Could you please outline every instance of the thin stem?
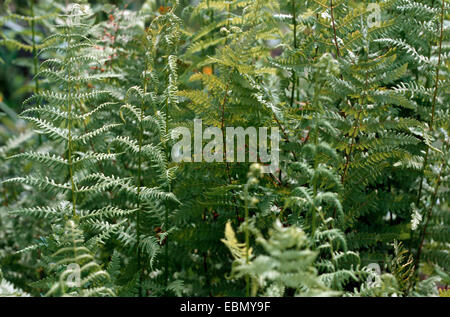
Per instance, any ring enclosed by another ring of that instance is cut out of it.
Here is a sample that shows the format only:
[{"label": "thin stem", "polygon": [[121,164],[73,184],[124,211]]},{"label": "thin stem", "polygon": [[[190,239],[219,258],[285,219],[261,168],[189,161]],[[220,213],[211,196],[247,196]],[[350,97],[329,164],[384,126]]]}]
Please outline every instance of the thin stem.
[{"label": "thin stem", "polygon": [[432,109],[432,115],[430,123],[430,130],[433,130],[433,128],[435,113],[436,104],[438,87],[439,81],[439,69],[441,61],[442,46],[443,38],[443,31],[444,11],[444,7],[445,1],[442,1],[441,15],[440,26],[439,50],[438,53],[438,62],[436,68],[435,87],[433,96]]},{"label": "thin stem", "polygon": [[[168,287],[169,279],[169,244],[168,235],[166,235],[165,239],[165,284],[166,288]],[[169,133],[169,100],[167,97],[166,104],[166,110],[165,119],[166,133]],[[164,219],[167,233],[169,226],[169,209],[168,202],[166,202],[165,205],[165,212]],[[167,188],[168,192],[171,192],[171,187],[170,180],[168,180]],[[170,152],[170,150],[166,142],[166,155],[169,156]]]},{"label": "thin stem", "polygon": [[341,181],[343,185],[345,182],[353,151],[356,142],[356,138],[359,126],[360,119],[362,111],[362,107],[364,103],[364,100],[366,96],[367,87],[368,83],[368,73],[366,70],[365,75],[365,79],[364,90],[362,95],[360,108],[358,112],[351,138],[351,143],[350,147],[349,152],[346,156],[346,162],[344,168],[344,170]]},{"label": "thin stem", "polygon": [[358,112],[358,114],[355,123],[354,129],[352,133],[351,140],[351,142],[349,152],[346,156],[346,162],[344,167],[344,171],[342,177],[341,182],[344,183],[346,179],[347,174],[351,159],[351,157],[355,143],[357,134],[357,129],[358,131],[360,117],[362,109],[361,108]]},{"label": "thin stem", "polygon": [[34,77],[35,85],[35,93],[39,93],[39,83],[38,79],[36,75],[38,72],[38,58],[36,46],[36,38],[35,40],[36,34],[35,29],[34,8],[34,0],[30,0],[30,7],[32,19],[31,22],[32,40],[32,44],[33,64],[33,70],[35,78]]},{"label": "thin stem", "polygon": [[[73,144],[72,139],[72,99],[71,74],[71,67],[70,63],[66,63],[67,65],[67,76],[68,80],[67,84],[68,94],[67,102],[68,114],[67,126],[68,130],[68,139],[67,143],[68,149],[68,164],[72,196],[72,215],[74,219],[76,216],[76,203],[77,197],[76,192],[76,188],[74,180],[73,164],[72,159]],[[69,39],[68,48],[72,47],[71,46],[71,39]]]},{"label": "thin stem", "polygon": [[231,14],[230,7],[230,2],[228,2],[227,5],[227,29],[229,29],[230,23]]},{"label": "thin stem", "polygon": [[419,245],[416,256],[414,267],[414,273],[417,272],[418,267],[420,260],[421,254],[422,248],[423,250],[424,241],[426,234],[426,230],[428,226],[430,220],[432,216],[432,212],[437,200],[437,195],[440,185],[442,178],[442,172],[445,170],[446,166],[446,160],[444,156],[444,161],[442,164],[441,169],[439,173],[437,178],[436,183],[431,200],[431,204],[426,214],[426,220],[423,228],[420,235],[419,241]]},{"label": "thin stem", "polygon": [[[330,12],[332,24],[333,34],[335,47],[336,49],[336,56],[339,58],[341,55],[339,45],[337,39],[337,35],[335,23],[334,12],[333,2],[334,1],[330,0]],[[343,174],[341,178],[341,182],[344,183],[349,166],[351,158],[350,158],[353,146],[354,138],[352,137],[351,147],[349,153],[350,154],[346,154],[346,161]],[[353,135],[356,131],[357,125],[358,125],[359,117],[361,110],[358,113],[358,117],[355,124],[355,130],[353,133]],[[351,102],[347,98],[347,102],[351,107]],[[343,76],[341,72],[340,76],[341,80],[343,80]],[[344,116],[345,118],[345,113]]]},{"label": "thin stem", "polygon": [[[32,45],[33,65],[33,69],[35,86],[34,91],[36,94],[39,93],[39,81],[37,75],[39,70],[38,61],[38,56],[36,46],[36,38],[35,40],[36,34],[35,29],[34,0],[30,0],[30,7],[31,15],[33,19],[31,21],[32,41]],[[42,136],[43,135],[39,134],[38,139],[38,144],[41,145],[42,143]]]},{"label": "thin stem", "polygon": [[[141,175],[142,173],[142,154],[141,156],[142,146],[143,132],[142,122],[140,122],[139,142],[138,163],[138,188],[137,192],[138,198],[138,205],[136,218],[137,234],[137,250],[138,254],[137,257],[139,276],[139,297],[143,296],[142,295],[142,278],[141,257],[140,240],[141,232],[140,228],[141,200],[140,196],[142,183]],[[142,113],[142,108],[141,111]]]},{"label": "thin stem", "polygon": [[421,172],[421,177],[420,177],[418,194],[416,204],[417,208],[419,206],[422,194],[424,177],[425,171],[426,166],[428,165],[429,147],[427,147],[424,159],[424,161]]},{"label": "thin stem", "polygon": [[[296,9],[295,2],[296,1],[292,0],[292,8],[293,12],[292,14],[293,32],[293,38],[294,36],[293,42],[294,50],[298,49],[297,48],[297,28],[296,13]],[[296,88],[296,73],[293,69],[292,72],[292,90],[291,95],[290,106],[292,109],[294,102],[294,96]]]},{"label": "thin stem", "polygon": [[[286,142],[289,143],[290,143],[288,135],[285,129],[279,120],[274,112],[273,111],[273,116],[275,120],[275,121],[279,127],[283,134]],[[296,161],[297,159],[296,155],[294,151],[291,151],[291,153],[293,156]]]},{"label": "thin stem", "polygon": [[[317,207],[313,203],[311,207],[311,232],[312,236],[314,236],[316,228],[316,211],[319,211]],[[318,140],[318,129],[317,124],[314,129],[314,144],[317,150]],[[317,158],[317,151],[318,150],[314,151],[314,160],[313,164],[314,170],[315,172],[318,168],[319,162]],[[318,189],[317,180],[315,180],[313,186],[313,197],[317,197]]]},{"label": "thin stem", "polygon": [[335,24],[334,13],[333,6],[333,2],[334,1],[330,0],[331,17],[333,32],[334,36],[334,40],[335,44],[337,57],[340,57],[340,51],[339,46],[337,40],[336,29]]},{"label": "thin stem", "polygon": [[[210,9],[209,4],[209,0],[208,1],[208,10],[210,10],[210,18],[211,24],[214,24],[215,19],[214,10],[215,9]],[[212,55],[215,55],[216,47],[214,46],[212,46]],[[211,64],[212,74],[214,74],[215,64]],[[227,8],[228,10],[228,20],[230,16],[229,8],[229,4]],[[227,28],[229,28],[229,21],[227,21]],[[213,32],[211,35],[212,39],[214,37]],[[227,40],[227,39],[226,39],[225,44],[226,46]]]},{"label": "thin stem", "polygon": [[[226,144],[225,131],[225,108],[228,98],[228,92],[229,86],[228,83],[225,89],[225,95],[220,108],[221,112],[221,128],[223,139],[223,144]],[[224,151],[223,154],[223,158],[226,166],[226,170],[229,183],[231,186],[232,182],[231,175],[230,166],[226,158],[226,151]],[[239,212],[237,208],[237,202],[234,193],[233,189],[232,191],[234,204],[235,212],[238,222],[239,220]]]},{"label": "thin stem", "polygon": [[[439,187],[441,180],[441,176],[442,172],[445,168],[446,164],[446,159],[444,155],[444,161],[441,168],[440,172],[437,178],[436,185],[433,194],[431,204],[425,216],[426,218],[425,223],[419,237],[419,244],[416,255],[413,271],[413,276],[417,273],[426,234],[426,232],[430,219],[432,215],[432,210],[436,203],[436,198]],[[433,132],[435,112],[436,108],[437,94],[439,82],[439,70],[441,59],[442,48],[443,34],[443,27],[444,15],[445,1],[442,0],[442,4],[440,18],[440,35],[439,39],[438,62],[436,66],[436,71],[435,84],[433,96],[432,107],[432,113],[429,125],[431,134]],[[429,154],[429,147],[427,147],[423,166],[421,176],[417,201],[417,207],[419,206],[421,199],[422,192],[423,186],[423,182],[426,168],[428,164]],[[410,283],[410,288],[412,285]]]},{"label": "thin stem", "polygon": [[[248,218],[249,220],[248,199],[248,184],[246,184],[245,187],[245,239],[245,262],[248,266],[249,260],[249,225]],[[246,297],[250,297],[250,278],[248,274],[247,273],[245,277],[246,287]]]},{"label": "thin stem", "polygon": [[[292,13],[293,35],[293,46],[296,51],[297,47],[297,30],[296,9],[295,0],[291,0],[292,8]],[[294,104],[295,99],[296,83],[297,81],[296,74],[295,70],[292,70],[292,78],[291,80],[292,84],[292,88],[290,100],[290,108],[292,108]],[[289,138],[284,128],[277,117],[275,113],[273,113],[273,116],[277,124],[283,133],[285,138],[286,142],[289,143]],[[291,152],[295,160],[297,160],[295,153],[292,150]],[[280,184],[281,182],[281,174],[280,175]],[[281,173],[281,169],[280,172]]]},{"label": "thin stem", "polygon": [[[433,129],[434,121],[436,107],[437,95],[439,80],[439,75],[441,59],[442,48],[443,34],[444,9],[445,2],[446,1],[442,0],[442,5],[440,19],[440,34],[439,43],[438,58],[438,62],[436,68],[435,86],[434,89],[432,105],[432,113],[431,118],[429,124],[429,128],[432,133]],[[424,174],[428,161],[429,151],[429,147],[427,147],[422,170],[417,201],[416,205],[419,206],[422,193],[423,186]]]},{"label": "thin stem", "polygon": [[[138,202],[136,218],[137,242],[137,257],[139,276],[139,297],[142,297],[142,291],[143,269],[141,266],[141,257],[142,259],[140,242],[141,236],[141,200],[142,176],[142,150],[144,130],[143,122],[144,116],[144,100],[142,100],[141,104],[140,113],[139,131],[139,135],[138,164],[138,187],[137,192],[138,198]],[[144,88],[144,96],[147,91],[147,71],[148,65],[146,60],[145,66],[143,82]]]}]

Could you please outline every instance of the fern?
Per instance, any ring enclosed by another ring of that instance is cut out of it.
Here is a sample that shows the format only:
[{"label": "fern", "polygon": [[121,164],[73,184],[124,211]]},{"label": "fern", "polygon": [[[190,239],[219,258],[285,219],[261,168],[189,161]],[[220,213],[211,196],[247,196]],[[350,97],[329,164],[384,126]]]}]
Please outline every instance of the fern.
[{"label": "fern", "polygon": [[89,249],[84,246],[83,235],[76,225],[73,221],[68,221],[65,225],[61,237],[55,237],[57,251],[50,255],[51,263],[48,263],[48,267],[51,273],[56,275],[54,281],[48,279],[44,282],[51,286],[45,296],[79,296],[83,297],[98,296],[114,296],[114,292],[107,287],[103,286],[109,278],[108,273],[102,270],[99,264],[97,264]]}]

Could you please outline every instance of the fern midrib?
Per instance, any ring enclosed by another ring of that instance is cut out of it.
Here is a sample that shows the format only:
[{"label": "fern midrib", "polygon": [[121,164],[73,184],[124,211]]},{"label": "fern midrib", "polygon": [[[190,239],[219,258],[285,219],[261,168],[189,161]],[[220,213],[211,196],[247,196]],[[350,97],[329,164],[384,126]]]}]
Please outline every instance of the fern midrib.
[{"label": "fern midrib", "polygon": [[[297,50],[297,28],[296,9],[295,0],[292,0],[292,7],[293,13],[292,13],[293,33],[293,44],[294,50]],[[294,69],[292,71],[292,87],[290,103],[290,107],[292,108],[294,103],[294,96],[296,88],[296,73]]]},{"label": "fern midrib", "polygon": [[[223,144],[226,144],[225,122],[225,109],[228,98],[229,83],[228,82],[225,88],[225,94],[222,102],[220,107],[221,115],[221,128],[223,140]],[[225,163],[225,167],[229,184],[232,185],[232,181],[230,167],[228,160],[226,159],[226,155],[227,155],[226,151],[227,150],[223,151],[223,155]],[[237,206],[237,202],[235,197],[234,190],[232,190],[232,193],[236,218],[239,222],[239,212]]]},{"label": "fern midrib", "polygon": [[[441,61],[442,46],[443,36],[443,28],[444,12],[445,2],[446,1],[442,0],[442,4],[440,20],[440,32],[439,43],[438,58],[438,62],[436,68],[435,86],[434,88],[432,104],[432,113],[431,118],[429,124],[429,128],[432,133],[433,131],[434,119],[436,107],[437,95],[438,88],[439,82],[439,73],[440,69],[439,69]],[[424,175],[424,173],[428,164],[429,148],[427,145],[427,147],[423,165],[422,173],[419,185],[419,189],[416,206],[419,206],[422,194]],[[431,47],[430,50],[431,52]]]},{"label": "fern midrib", "polygon": [[[439,75],[441,59],[442,49],[443,33],[443,29],[445,2],[446,1],[442,0],[442,4],[440,18],[440,34],[439,39],[438,62],[436,68],[435,86],[434,88],[432,106],[432,113],[429,125],[430,132],[433,132],[434,119],[436,107],[437,95],[438,88],[439,84]],[[442,168],[438,176],[435,190],[433,194],[430,208],[426,215],[426,220],[420,235],[419,244],[417,251],[414,265],[413,274],[415,275],[418,270],[418,267],[426,233],[429,221],[432,215],[432,211],[433,207],[436,202],[436,197],[439,186],[441,179]],[[430,147],[428,145],[426,151],[423,166],[421,173],[419,189],[416,206],[420,205],[426,168],[427,168],[429,157],[429,151]],[[445,166],[445,154],[444,157],[444,162],[443,166]]]},{"label": "fern midrib", "polygon": [[339,58],[341,54],[340,53],[339,45],[338,44],[337,40],[337,36],[335,24],[334,11],[333,1],[331,0],[330,1],[330,10],[332,25],[334,38],[334,42],[335,44],[337,57]]},{"label": "fern midrib", "polygon": [[[70,180],[71,184],[72,200],[72,217],[75,218],[76,216],[76,199],[77,201],[76,188],[74,178],[73,166],[72,155],[73,148],[72,133],[72,94],[71,64],[67,62],[67,53],[65,59],[67,67],[67,79],[68,99],[67,97],[68,103],[68,123],[67,121],[68,129],[68,161]],[[68,40],[68,52],[71,45],[72,39],[70,37]]]},{"label": "fern midrib", "polygon": [[30,0],[30,6],[31,16],[34,18],[32,19],[31,20],[32,42],[32,46],[33,64],[33,68],[35,79],[34,77],[35,85],[35,94],[39,93],[39,81],[36,75],[38,74],[38,57],[36,47],[36,34],[35,29],[34,8],[34,0]]},{"label": "fern midrib", "polygon": [[[420,261],[421,253],[423,248],[426,234],[426,230],[429,224],[429,222],[432,216],[433,209],[437,202],[437,196],[438,192],[442,179],[442,173],[446,168],[447,160],[444,155],[440,170],[436,180],[436,182],[431,199],[431,203],[426,214],[426,220],[422,231],[420,237],[419,242],[419,246],[417,252],[416,258],[414,264],[414,275],[417,271]],[[446,147],[448,148],[448,142],[445,143]]]},{"label": "fern midrib", "polygon": [[346,157],[346,163],[344,168],[344,172],[342,178],[342,184],[344,184],[346,180],[346,178],[350,164],[351,164],[351,158],[356,141],[356,138],[358,133],[360,118],[363,108],[365,97],[366,99],[368,80],[368,72],[366,69],[365,74],[365,82],[362,96],[361,101],[360,109],[358,111],[357,117],[355,121],[354,129],[352,133],[351,139],[351,143],[348,155]]},{"label": "fern midrib", "polygon": [[[164,270],[165,278],[165,284],[166,288],[168,287],[169,279],[169,246],[168,235],[166,235],[165,240],[165,266]],[[167,96],[166,103],[166,113],[165,120],[166,134],[169,134],[169,95]],[[166,232],[168,231],[169,227],[169,209],[168,202],[166,202],[165,205],[164,220],[166,228]],[[170,151],[167,142],[165,143],[166,153],[167,157],[169,157]],[[167,179],[168,184],[167,185],[167,189],[169,194],[171,191],[171,184],[169,179]],[[171,93],[168,90],[168,94]]]},{"label": "fern midrib", "polygon": [[145,100],[144,99],[147,92],[147,75],[148,63],[146,58],[145,68],[143,76],[144,76],[143,80],[144,92],[144,97],[141,101],[140,114],[139,128],[139,132],[138,165],[138,186],[137,193],[138,199],[136,215],[137,246],[137,250],[138,254],[137,257],[139,280],[139,297],[142,297],[143,268],[141,266],[141,257],[142,257],[140,244],[141,238],[141,227],[140,229],[141,221],[141,214],[142,210],[141,199],[142,177],[142,149],[144,130],[143,124],[144,114],[145,109],[144,104]]}]

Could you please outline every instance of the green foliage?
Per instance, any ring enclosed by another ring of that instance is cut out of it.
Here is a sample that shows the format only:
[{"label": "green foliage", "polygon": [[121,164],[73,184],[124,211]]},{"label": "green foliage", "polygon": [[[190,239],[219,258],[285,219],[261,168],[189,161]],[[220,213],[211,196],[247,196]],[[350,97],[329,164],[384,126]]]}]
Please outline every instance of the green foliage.
[{"label": "green foliage", "polygon": [[56,234],[52,237],[53,241],[47,242],[51,249],[55,247],[56,251],[48,256],[44,255],[42,260],[49,269],[49,276],[55,276],[55,278],[47,278],[35,284],[42,284],[51,285],[50,289],[47,291],[46,296],[80,296],[84,297],[97,296],[114,296],[114,292],[107,287],[103,286],[109,278],[108,273],[101,269],[101,265],[97,264],[90,250],[84,246],[83,233],[77,227],[73,221],[68,221],[62,229],[55,229]]},{"label": "green foliage", "polygon": [[263,294],[266,296],[281,296],[286,292],[286,288],[290,288],[295,290],[295,295],[310,296],[326,296],[332,294],[326,292],[327,288],[320,281],[313,263],[318,254],[307,248],[307,239],[305,233],[294,227],[284,228],[280,222],[276,222],[273,229],[269,231],[270,238],[267,241],[259,232],[256,239],[262,246],[268,255],[259,255],[246,264],[243,260],[245,257],[235,251],[243,248],[237,242],[233,232],[228,222],[225,234],[226,238],[224,242],[232,251],[235,257],[236,263],[233,267],[233,272],[235,277],[239,277],[245,275],[250,275],[253,281],[252,296],[255,296],[260,288],[264,290]]}]

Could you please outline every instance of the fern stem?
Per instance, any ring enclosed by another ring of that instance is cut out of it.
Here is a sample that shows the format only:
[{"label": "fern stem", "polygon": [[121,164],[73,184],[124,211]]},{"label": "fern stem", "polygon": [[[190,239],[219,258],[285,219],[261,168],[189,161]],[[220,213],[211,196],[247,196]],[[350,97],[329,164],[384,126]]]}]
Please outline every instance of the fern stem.
[{"label": "fern stem", "polygon": [[[292,6],[292,13],[293,35],[293,46],[296,51],[297,47],[297,30],[296,9],[295,0],[291,0]],[[292,108],[294,103],[295,97],[296,84],[297,80],[296,77],[296,73],[293,69],[292,72],[292,88],[290,102],[290,107]],[[289,143],[289,139],[284,127],[282,125],[277,117],[275,113],[273,113],[273,116],[277,124],[283,133],[284,136],[287,143]],[[291,152],[295,160],[297,160],[296,156],[293,150]],[[280,175],[280,185],[281,183],[281,174]],[[280,172],[281,173],[281,169]]]},{"label": "fern stem", "polygon": [[[144,100],[141,101],[140,116],[139,126],[138,155],[138,168],[137,193],[138,199],[137,206],[136,223],[137,245],[137,261],[139,276],[139,288],[138,286],[139,297],[142,297],[142,291],[143,269],[141,264],[142,260],[141,247],[140,245],[141,241],[141,207],[141,198],[142,176],[142,149],[144,129],[142,122],[144,118]],[[148,65],[146,60],[145,66],[143,82],[144,90],[144,96],[147,91],[147,71]]]},{"label": "fern stem", "polygon": [[[431,204],[425,216],[426,216],[426,220],[420,235],[419,241],[419,245],[416,256],[414,264],[414,274],[417,273],[418,267],[420,262],[421,252],[422,251],[426,234],[426,230],[428,226],[430,220],[432,216],[432,212],[435,205],[436,205],[437,199],[437,194],[441,183],[442,177],[442,173],[446,168],[446,163],[447,161],[444,154],[443,162],[439,173],[440,174],[438,174],[434,190],[431,199]],[[448,148],[448,143],[447,146]]]},{"label": "fern stem", "polygon": [[[444,14],[445,2],[446,1],[442,0],[442,5],[440,19],[440,34],[439,43],[438,58],[438,62],[436,68],[435,86],[434,88],[432,104],[432,111],[431,118],[429,124],[429,128],[432,133],[433,129],[435,112],[436,107],[437,95],[439,80],[439,69],[441,61],[442,46],[443,38],[443,28]],[[418,196],[416,205],[419,206],[422,194],[423,186],[424,175],[428,161],[429,151],[429,147],[427,147],[423,166],[420,180]]]},{"label": "fern stem", "polygon": [[[286,142],[289,143],[290,143],[288,135],[285,129],[279,120],[274,112],[272,112],[274,117],[275,121],[282,132],[284,136]],[[291,151],[291,153],[293,156],[296,161],[297,159],[297,157],[294,151]],[[281,179],[280,177],[279,184],[281,184]]]},{"label": "fern stem", "polygon": [[36,34],[35,29],[34,8],[34,0],[30,0],[30,5],[31,15],[33,19],[31,21],[32,42],[33,65],[33,70],[35,78],[34,77],[35,87],[35,93],[39,93],[39,82],[37,76],[36,76],[38,72],[38,58],[36,46],[36,38],[35,40]]},{"label": "fern stem", "polygon": [[[141,201],[140,197],[142,181],[141,182],[142,176],[141,178],[142,168],[142,157],[141,155],[143,134],[142,131],[142,122],[140,122],[139,142],[138,163],[138,188],[137,192],[138,196],[138,205],[136,219],[137,241],[137,258],[139,277],[139,297],[143,296],[142,295],[142,277],[141,258],[140,239],[141,233],[140,229]],[[142,108],[141,111],[142,114]]]},{"label": "fern stem", "polygon": [[362,95],[360,108],[358,112],[351,138],[351,143],[350,147],[349,152],[346,156],[346,162],[345,164],[341,182],[344,184],[346,179],[347,174],[351,160],[351,158],[356,141],[356,138],[359,126],[360,118],[362,111],[362,105],[364,104],[364,100],[366,96],[367,87],[368,83],[368,73],[366,70],[365,75],[365,77],[364,90]]},{"label": "fern stem", "polygon": [[[421,251],[422,251],[427,228],[432,214],[432,210],[436,202],[437,191],[438,191],[441,180],[441,175],[443,170],[445,169],[446,163],[445,154],[444,157],[444,162],[442,166],[439,174],[437,178],[435,189],[433,193],[431,204],[427,213],[425,223],[419,237],[419,244],[416,255],[413,271],[413,276],[417,273],[421,255]],[[441,61],[443,34],[444,10],[446,1],[442,0],[442,4],[440,18],[440,35],[439,39],[438,60],[436,67],[436,71],[435,84],[433,96],[432,107],[432,111],[431,118],[429,123],[429,127],[431,134],[433,131],[434,120],[435,114],[437,97],[437,93],[439,84],[439,69]],[[426,168],[427,168],[429,156],[429,147],[427,147],[421,174],[418,197],[417,198],[417,208],[419,206],[421,199]]]},{"label": "fern stem", "polygon": [[[34,0],[30,0],[30,10],[31,15],[33,18],[31,21],[32,43],[33,66],[34,80],[35,86],[34,91],[36,94],[39,93],[39,81],[37,75],[39,70],[38,61],[38,56],[36,46],[36,38],[34,12]],[[42,143],[42,138],[41,134],[39,134],[38,139],[38,144],[41,145]]]},{"label": "fern stem", "polygon": [[[297,48],[297,28],[296,13],[296,9],[295,2],[296,1],[292,0],[292,8],[293,12],[292,14],[293,32],[293,38],[294,36],[293,42],[294,50],[298,49]],[[292,109],[294,102],[294,96],[296,88],[296,73],[293,69],[292,72],[292,90],[291,95],[290,106]]]},{"label": "fern stem", "polygon": [[[229,85],[228,83],[225,89],[225,95],[221,105],[221,128],[223,139],[223,144],[226,144],[225,133],[225,106],[227,102],[228,98],[228,93]],[[225,162],[228,181],[231,186],[232,183],[230,167],[230,166],[227,160],[226,159],[226,151],[224,151],[223,156]],[[236,217],[239,222],[239,212],[237,208],[237,202],[236,200],[234,191],[232,190],[234,206]]]},{"label": "fern stem", "polygon": [[357,132],[357,130],[359,126],[359,122],[362,109],[360,109],[357,116],[351,138],[351,142],[349,152],[346,156],[346,162],[344,167],[344,171],[343,173],[341,182],[344,184],[345,182],[349,166],[351,161],[351,157],[355,143]]},{"label": "fern stem", "polygon": [[340,51],[339,46],[337,40],[337,36],[335,24],[334,13],[333,6],[333,2],[334,1],[330,0],[330,4],[331,18],[333,31],[335,47],[336,47],[336,51],[337,57],[340,57]]},{"label": "fern stem", "polygon": [[[333,34],[335,47],[336,49],[336,56],[339,58],[341,55],[339,45],[337,39],[337,35],[335,23],[334,12],[333,2],[334,1],[330,0],[330,12],[332,24]],[[344,171],[340,182],[344,183],[349,166],[350,162],[350,155],[352,154],[348,153],[350,154],[346,154],[346,162],[344,167]],[[351,148],[349,152],[353,151],[352,150],[353,144],[353,136],[352,138],[352,143]],[[341,72],[340,76],[341,80],[343,80],[343,76]],[[351,106],[351,102],[347,99],[347,103]],[[357,121],[358,121],[361,110],[358,114],[358,118]],[[356,131],[356,127],[355,125],[355,129]],[[345,118],[345,113],[344,116]]]},{"label": "fern stem", "polygon": [[429,147],[427,147],[422,168],[421,173],[419,184],[418,197],[417,195],[416,206],[418,207],[420,203],[422,195],[423,185],[425,170],[426,166],[428,165]]},{"label": "fern stem", "polygon": [[[210,8],[209,0],[208,1],[208,5],[207,3],[208,9],[209,10],[210,10],[210,18],[211,24],[214,24],[215,19],[214,10],[215,9],[210,9]],[[211,66],[212,70],[212,74],[214,74],[215,64],[212,64]],[[215,46],[213,46],[212,49],[213,53],[212,54],[214,55],[216,50]],[[227,22],[227,28],[229,28],[229,22]],[[230,14],[228,11],[228,19]],[[215,35],[211,35],[212,39],[214,36]],[[226,46],[227,40],[227,39],[226,39],[225,44]],[[228,7],[229,9],[229,6]]]},{"label": "fern stem", "polygon": [[[249,219],[248,200],[249,196],[248,189],[248,184],[246,184],[245,187],[245,230],[245,262],[247,266],[249,262]],[[250,277],[247,273],[245,276],[246,288],[246,297],[250,297]]]},{"label": "fern stem", "polygon": [[[314,170],[318,170],[317,169],[319,162],[317,158],[317,154],[318,136],[318,129],[317,124],[314,128],[314,135],[313,140],[314,138],[314,144],[316,148],[314,152],[314,159],[313,166]],[[311,206],[311,232],[312,236],[314,236],[316,228],[316,210],[318,214],[320,212],[319,211],[313,203]],[[313,197],[317,196],[318,189],[318,185],[316,180],[313,185]],[[317,96],[317,94],[314,95]]]},{"label": "fern stem", "polygon": [[[74,180],[73,164],[72,159],[73,144],[72,139],[72,93],[71,78],[70,80],[71,74],[71,67],[68,62],[67,71],[67,76],[68,80],[67,84],[68,94],[67,102],[68,112],[67,129],[68,127],[68,139],[67,143],[68,151],[68,164],[72,196],[72,215],[74,219],[76,216],[76,202],[77,198],[76,193],[76,188]],[[71,45],[71,39],[68,40],[68,47],[72,46]]]},{"label": "fern stem", "polygon": [[[165,240],[165,267],[164,271],[165,277],[165,285],[166,289],[167,289],[169,281],[169,242],[168,235],[166,235]],[[169,100],[167,97],[166,104],[166,109],[165,120],[166,132],[168,135],[169,131]],[[164,220],[166,228],[166,232],[168,231],[169,227],[169,209],[168,202],[166,202],[165,205],[165,211]],[[166,154],[168,158],[170,154],[170,150],[166,141]],[[170,180],[168,180],[168,182],[167,186],[168,192],[171,192],[171,187]]]},{"label": "fern stem", "polygon": [[441,17],[440,24],[440,34],[439,43],[438,58],[438,62],[436,68],[435,87],[433,96],[432,109],[432,115],[430,123],[430,130],[433,130],[433,127],[435,114],[437,95],[439,80],[439,69],[441,61],[442,50],[443,34],[444,9],[445,1],[442,1]]},{"label": "fern stem", "polygon": [[[138,199],[136,219],[137,241],[137,258],[139,277],[139,297],[143,296],[142,295],[142,274],[141,261],[140,238],[141,235],[140,228],[141,201],[140,196],[142,183],[141,179],[142,179],[141,175],[142,171],[142,157],[141,155],[143,134],[142,131],[142,122],[140,122],[139,140],[138,163],[138,187],[137,191]],[[142,108],[141,111],[142,114]]]},{"label": "fern stem", "polygon": [[[231,14],[230,7],[230,2],[227,2],[227,29],[229,29],[230,23]],[[212,21],[213,23],[213,20]]]}]

